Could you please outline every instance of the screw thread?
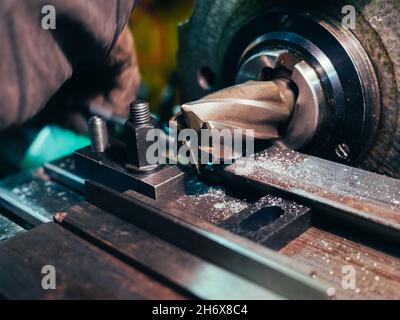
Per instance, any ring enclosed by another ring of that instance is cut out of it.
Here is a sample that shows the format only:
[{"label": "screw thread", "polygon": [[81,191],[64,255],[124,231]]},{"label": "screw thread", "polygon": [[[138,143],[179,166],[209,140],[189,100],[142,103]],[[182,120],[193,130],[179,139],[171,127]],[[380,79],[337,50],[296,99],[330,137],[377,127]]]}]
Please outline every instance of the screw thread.
[{"label": "screw thread", "polygon": [[134,125],[139,126],[148,124],[152,124],[152,119],[150,111],[149,103],[146,102],[136,101],[130,104],[130,120]]},{"label": "screw thread", "polygon": [[88,123],[89,129],[89,134],[91,142],[91,147],[93,152],[102,153],[106,151],[109,145],[109,139],[106,122],[100,117],[96,116],[95,116],[91,118],[90,119]]}]

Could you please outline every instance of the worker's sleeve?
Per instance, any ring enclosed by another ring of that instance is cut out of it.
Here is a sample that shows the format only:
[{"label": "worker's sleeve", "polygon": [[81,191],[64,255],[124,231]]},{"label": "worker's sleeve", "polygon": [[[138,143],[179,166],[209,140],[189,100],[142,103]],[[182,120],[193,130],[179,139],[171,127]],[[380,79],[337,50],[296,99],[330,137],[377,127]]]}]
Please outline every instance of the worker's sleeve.
[{"label": "worker's sleeve", "polygon": [[[134,5],[135,0],[0,0],[0,130],[20,124],[30,118],[43,108],[50,99],[72,75],[102,65],[109,55],[125,25]],[[52,17],[47,15],[55,10],[55,29],[51,29]],[[49,5],[55,9],[49,11]]]}]

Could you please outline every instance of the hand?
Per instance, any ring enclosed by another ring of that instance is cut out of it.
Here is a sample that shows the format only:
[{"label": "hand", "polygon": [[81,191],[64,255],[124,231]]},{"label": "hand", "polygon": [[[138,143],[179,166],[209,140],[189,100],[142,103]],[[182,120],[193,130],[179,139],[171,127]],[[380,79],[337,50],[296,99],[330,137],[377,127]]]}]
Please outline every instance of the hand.
[{"label": "hand", "polygon": [[[0,130],[19,125],[30,119],[46,107],[41,113],[41,118],[52,119],[61,119],[67,123],[83,111],[89,104],[95,103],[121,114],[125,112],[126,105],[134,98],[139,81],[139,76],[133,40],[128,29],[123,27],[134,5],[135,0],[53,0],[49,1],[41,0],[20,1],[4,0],[0,2],[0,39],[2,43],[0,47]],[[42,7],[46,4],[52,4],[56,10],[56,30],[43,30],[40,20]]]},{"label": "hand", "polygon": [[128,106],[135,98],[140,82],[140,75],[134,41],[133,37],[128,27],[125,27],[114,47],[103,65],[88,69],[73,76],[50,102],[44,111],[43,117],[47,120],[51,120],[80,132],[85,132],[87,128],[86,126],[88,109],[93,108],[97,111],[101,110],[106,113],[111,113],[118,116],[125,117],[128,113]]}]

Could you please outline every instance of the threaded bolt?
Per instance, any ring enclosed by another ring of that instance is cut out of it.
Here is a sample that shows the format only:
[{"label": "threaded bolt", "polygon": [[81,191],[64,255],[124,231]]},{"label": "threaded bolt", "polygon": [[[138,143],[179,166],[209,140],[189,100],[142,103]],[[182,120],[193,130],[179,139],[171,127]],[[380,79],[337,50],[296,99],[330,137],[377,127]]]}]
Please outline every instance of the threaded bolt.
[{"label": "threaded bolt", "polygon": [[144,125],[151,124],[153,123],[150,111],[149,102],[136,101],[132,103],[131,103],[129,108],[130,110],[130,117],[129,121],[136,126],[140,126]]},{"label": "threaded bolt", "polygon": [[93,152],[100,153],[104,153],[107,149],[109,145],[109,139],[107,127],[106,123],[101,117],[95,116],[91,118],[90,117],[89,123],[88,121],[90,140],[91,140],[91,148]]}]

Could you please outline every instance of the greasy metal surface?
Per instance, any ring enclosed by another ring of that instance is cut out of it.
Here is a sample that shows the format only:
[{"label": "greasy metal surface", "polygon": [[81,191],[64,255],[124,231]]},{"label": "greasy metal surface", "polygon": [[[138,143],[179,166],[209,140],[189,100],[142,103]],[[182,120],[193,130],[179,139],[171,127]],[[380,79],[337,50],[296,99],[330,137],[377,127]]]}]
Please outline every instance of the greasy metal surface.
[{"label": "greasy metal surface", "polygon": [[15,217],[25,223],[24,227],[29,227],[34,226],[51,221],[55,212],[66,209],[78,203],[83,200],[83,196],[65,187],[50,180],[49,176],[47,176],[42,168],[32,172],[23,172],[15,176],[8,177],[0,182],[0,206],[6,209]]},{"label": "greasy metal surface", "polygon": [[145,203],[141,199],[116,192],[106,187],[89,181],[86,185],[88,201],[102,209],[149,232],[162,238],[173,244],[215,264],[256,283],[277,294],[286,298],[321,299],[326,297],[326,287],[320,283],[312,281],[311,277],[312,271],[308,270],[307,274],[299,271],[303,268],[299,265],[294,266],[292,261],[287,261],[281,256],[265,248],[208,223],[195,217],[188,212],[182,212],[179,219],[168,213],[160,210],[152,204]]},{"label": "greasy metal surface", "polygon": [[16,236],[25,232],[25,230],[16,224],[5,217],[1,215],[1,210],[0,213],[0,244]]},{"label": "greasy metal surface", "polygon": [[400,180],[390,178],[354,168],[338,164],[275,146],[256,156],[254,160],[245,162],[245,159],[241,159],[223,171],[222,176],[229,182],[239,183],[242,187],[247,184],[265,192],[273,191],[300,199],[312,204],[312,208],[327,209],[336,213],[336,217],[355,218],[360,222],[359,226],[370,223],[380,231],[386,232],[393,240],[397,240],[400,232]]},{"label": "greasy metal surface", "polygon": [[[314,277],[322,280],[330,284],[329,293],[334,294],[336,299],[399,299],[400,295],[400,261],[399,257],[395,257],[359,243],[317,228],[311,228],[281,250],[280,252],[295,260],[314,268],[315,272]],[[349,272],[349,268],[353,268],[355,277],[355,287],[346,289],[342,284],[343,278]]]}]

